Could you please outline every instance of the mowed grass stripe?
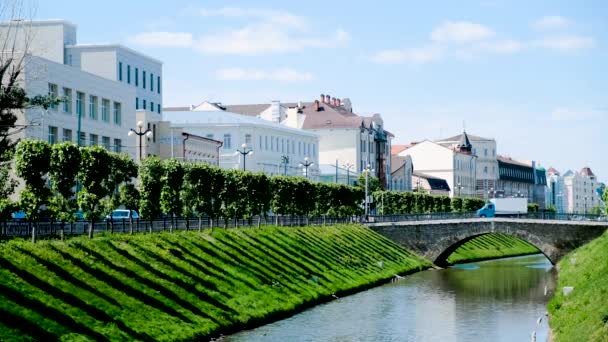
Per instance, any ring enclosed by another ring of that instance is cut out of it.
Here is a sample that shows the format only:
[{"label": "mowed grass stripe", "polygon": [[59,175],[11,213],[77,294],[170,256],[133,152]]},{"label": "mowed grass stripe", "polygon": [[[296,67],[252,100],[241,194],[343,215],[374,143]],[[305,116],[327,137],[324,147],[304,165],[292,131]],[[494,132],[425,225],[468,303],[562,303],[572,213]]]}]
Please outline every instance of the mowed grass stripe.
[{"label": "mowed grass stripe", "polygon": [[516,237],[504,234],[497,233],[480,235],[468,241],[461,246],[448,257],[448,262],[453,263],[466,262],[487,259],[521,255],[540,253],[539,249],[527,242]]}]

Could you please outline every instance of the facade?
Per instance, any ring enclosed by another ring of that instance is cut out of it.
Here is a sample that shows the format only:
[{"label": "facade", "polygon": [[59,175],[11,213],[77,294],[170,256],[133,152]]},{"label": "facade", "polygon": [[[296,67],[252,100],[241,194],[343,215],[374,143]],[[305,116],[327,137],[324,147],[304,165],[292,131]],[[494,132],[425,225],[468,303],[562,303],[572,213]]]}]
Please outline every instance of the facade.
[{"label": "facade", "polygon": [[[319,174],[318,136],[311,132],[295,129],[254,117],[249,117],[229,112],[213,104],[205,103],[200,106],[185,110],[181,108],[166,108],[163,113],[163,121],[171,122],[171,127],[180,129],[189,134],[214,140],[220,141],[222,146],[219,152],[219,166],[228,169],[243,169],[243,163],[246,170],[256,172],[263,172],[269,175],[294,175],[303,176],[307,174],[309,179],[317,179]],[[253,153],[244,157],[236,150],[242,150],[242,144],[246,144],[246,149],[250,149]],[[314,164],[306,169],[298,165],[306,160]]]},{"label": "facade", "polygon": [[414,172],[412,178],[412,187],[416,192],[420,192],[427,193],[433,195],[450,196],[450,188],[446,180],[421,173]]},{"label": "facade", "polygon": [[545,169],[537,166],[535,162],[521,161],[504,156],[498,156],[499,174],[499,179],[495,189],[490,189],[490,194],[499,197],[526,197],[530,203],[534,203],[538,204],[540,209],[546,209],[546,196],[547,178]]},{"label": "facade", "polygon": [[274,101],[268,104],[234,105],[207,104],[207,106],[217,106],[229,112],[256,117],[292,128],[313,132],[319,137],[319,144],[318,157],[323,169],[329,170],[334,166],[334,172],[325,174],[323,178],[330,178],[335,171],[336,159],[339,166],[346,165],[353,165],[352,172],[359,174],[369,165],[384,186],[388,188],[391,183],[390,146],[393,135],[384,129],[384,124],[380,115],[362,116],[355,114],[349,99],[337,99],[327,95],[321,95],[319,100],[309,102],[285,103]]},{"label": "facade", "polygon": [[484,199],[489,199],[491,189],[496,189],[496,184],[499,178],[499,173],[497,157],[497,150],[496,141],[491,138],[485,138],[464,133],[462,134],[436,141],[439,144],[453,148],[457,147],[463,138],[463,134],[466,134],[472,147],[472,153],[476,158],[476,175],[475,196]]},{"label": "facade", "polygon": [[15,138],[33,138],[44,139],[52,143],[62,141],[72,141],[84,145],[100,145],[117,152],[125,152],[135,158],[137,151],[136,146],[128,136],[129,129],[135,126],[137,118],[136,112],[138,95],[141,91],[135,84],[135,73],[128,77],[120,74],[125,71],[123,62],[133,66],[126,68],[135,70],[140,65],[154,71],[154,94],[148,94],[155,104],[155,113],[160,109],[162,95],[161,91],[162,63],[156,60],[119,45],[105,45],[87,46],[77,45],[77,33],[76,26],[64,20],[32,21],[31,22],[15,21],[0,23],[0,39],[15,40],[17,50],[22,54],[27,46],[21,81],[28,96],[52,94],[68,100],[46,110],[35,108],[26,110],[18,115],[18,123],[27,127]]},{"label": "facade", "polygon": [[395,191],[412,191],[412,185],[413,169],[412,158],[408,155],[404,156],[392,155],[391,158],[391,185],[389,189]]},{"label": "facade", "polygon": [[397,154],[400,156],[411,156],[414,169],[414,173],[421,173],[431,177],[445,180],[448,184],[450,197],[471,197],[475,196],[476,174],[476,158],[472,153],[472,149],[471,145],[466,138],[466,133],[463,139],[457,146],[452,148],[427,140],[411,144]]},{"label": "facade", "polygon": [[547,171],[546,175],[547,179],[547,186],[546,191],[545,202],[547,207],[554,207],[558,213],[568,213],[567,202],[567,197],[563,196],[566,194],[564,179],[557,170],[551,167]]},{"label": "facade", "polygon": [[220,151],[222,146],[222,142],[204,137],[185,132],[183,127],[172,127],[172,123],[165,121],[157,122],[158,132],[158,139],[157,141],[160,159],[167,159],[172,158],[188,162],[203,163],[216,166],[220,166]]}]

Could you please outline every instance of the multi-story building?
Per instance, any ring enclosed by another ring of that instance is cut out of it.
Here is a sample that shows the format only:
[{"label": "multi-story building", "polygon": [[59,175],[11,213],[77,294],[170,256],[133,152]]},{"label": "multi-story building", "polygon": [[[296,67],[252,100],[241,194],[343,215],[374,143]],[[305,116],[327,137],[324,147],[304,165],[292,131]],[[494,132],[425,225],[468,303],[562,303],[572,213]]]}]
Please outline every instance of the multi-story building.
[{"label": "multi-story building", "polygon": [[601,201],[598,190],[600,187],[595,175],[589,167],[583,167],[580,172],[569,170],[564,173],[562,177],[563,181],[563,192],[557,194],[563,196],[564,208],[564,212],[569,213],[587,213],[590,208],[600,205]]},{"label": "multi-story building", "polygon": [[391,155],[391,168],[392,166],[391,175],[391,182],[390,190],[397,191],[412,191],[412,187],[413,167],[412,160],[411,156],[407,155],[405,156]]},{"label": "multi-story building", "polygon": [[546,205],[545,201],[547,181],[546,172],[544,168],[538,167],[534,161],[522,161],[504,156],[498,156],[499,178],[495,188],[489,189],[490,195],[498,197],[526,197],[530,203],[535,203],[539,205],[540,209],[545,209]]},{"label": "multi-story building", "polygon": [[545,199],[546,207],[554,207],[558,213],[566,213],[568,209],[567,208],[567,199],[564,195],[566,192],[565,188],[564,179],[557,170],[552,167],[550,167],[547,171],[546,175],[547,179],[547,185]]},{"label": "multi-story building", "polygon": [[476,176],[476,157],[472,153],[472,147],[470,142],[466,133],[463,133],[461,141],[456,146],[450,147],[427,140],[410,144],[398,153],[399,156],[411,156],[414,169],[414,173],[419,173],[427,175],[431,177],[445,180],[449,188],[449,195],[452,197],[470,197],[475,196]]},{"label": "multi-story building", "polygon": [[[491,138],[485,138],[474,135],[466,134],[472,147],[472,153],[476,158],[476,176],[475,195],[480,198],[485,199],[489,198],[491,189],[496,189],[496,183],[499,179],[496,141]],[[463,138],[463,134],[439,140],[436,143],[454,148],[458,145]]]},{"label": "multi-story building", "polygon": [[354,165],[352,172],[359,174],[369,165],[385,188],[391,184],[390,146],[393,135],[384,129],[384,124],[380,115],[362,116],[356,114],[349,99],[339,99],[326,95],[321,95],[319,100],[309,102],[285,103],[274,101],[270,104],[232,105],[220,106],[229,112],[258,117],[262,119],[293,128],[314,132],[319,136],[319,160],[322,169],[331,172],[323,176],[329,179],[332,175],[337,161],[339,165]]},{"label": "multi-story building", "polygon": [[[206,102],[196,107],[188,108],[165,108],[163,114],[163,120],[171,122],[171,128],[179,128],[184,132],[206,138],[219,141],[223,144],[219,154],[219,167],[230,169],[244,169],[256,172],[260,171],[270,175],[280,174],[307,176],[312,179],[317,179],[319,174],[318,136],[314,133],[289,127],[255,117],[250,117],[232,113],[219,105]],[[237,150],[245,151],[252,150],[251,154],[244,157]],[[299,165],[305,163],[313,163],[308,168]]]},{"label": "multi-story building", "polygon": [[45,139],[52,143],[60,141],[73,141],[83,145],[100,145],[117,152],[126,152],[135,158],[137,149],[127,134],[130,128],[135,126],[138,102],[145,99],[147,104],[154,104],[154,108],[146,104],[146,109],[159,113],[162,106],[162,66],[161,62],[120,45],[77,45],[77,27],[65,20],[49,20],[45,21],[15,21],[0,23],[0,40],[16,42],[14,51],[2,51],[3,54],[18,53],[25,56],[20,80],[28,96],[52,94],[67,100],[46,110],[36,108],[28,109],[18,115],[18,124],[27,127],[15,138],[34,138]]}]

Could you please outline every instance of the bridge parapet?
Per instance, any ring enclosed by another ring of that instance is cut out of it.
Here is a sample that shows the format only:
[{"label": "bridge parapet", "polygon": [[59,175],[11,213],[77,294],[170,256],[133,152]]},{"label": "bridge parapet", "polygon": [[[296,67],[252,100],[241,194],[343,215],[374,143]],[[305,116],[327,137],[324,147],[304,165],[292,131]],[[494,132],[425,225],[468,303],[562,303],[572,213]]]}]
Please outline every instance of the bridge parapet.
[{"label": "bridge parapet", "polygon": [[480,235],[494,233],[501,233],[511,235],[527,241],[534,245],[546,255],[552,263],[556,263],[566,254],[576,248],[600,236],[608,227],[608,222],[520,219],[496,218],[488,219],[477,219],[452,219],[446,220],[373,223],[367,224],[370,228],[406,248],[432,261],[436,264],[442,266],[447,264],[447,257],[464,243]]}]

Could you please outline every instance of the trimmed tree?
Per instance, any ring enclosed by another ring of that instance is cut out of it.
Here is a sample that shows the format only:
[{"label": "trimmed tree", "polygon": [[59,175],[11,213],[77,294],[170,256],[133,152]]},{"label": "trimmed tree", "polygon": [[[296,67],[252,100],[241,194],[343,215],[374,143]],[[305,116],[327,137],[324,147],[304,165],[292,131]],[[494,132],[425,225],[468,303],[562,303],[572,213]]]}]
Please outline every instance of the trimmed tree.
[{"label": "trimmed tree", "polygon": [[65,142],[51,145],[51,151],[50,166],[48,175],[51,182],[51,188],[53,195],[49,202],[49,208],[55,218],[61,222],[61,236],[63,239],[63,227],[66,222],[73,222],[76,220],[75,213],[78,209],[78,204],[75,192],[77,181],[78,171],[80,167],[81,157],[79,148],[74,144],[70,142]]},{"label": "trimmed tree", "polygon": [[142,217],[151,221],[159,217],[162,213],[161,204],[161,195],[163,184],[161,180],[164,172],[163,166],[159,158],[155,157],[148,157],[142,161],[139,167],[140,189],[140,202],[139,206],[141,215]]},{"label": "trimmed tree", "polygon": [[82,188],[79,192],[77,202],[83,212],[83,217],[89,221],[88,237],[92,238],[93,234],[94,222],[98,220],[110,211],[108,207],[113,189],[109,181],[112,168],[112,158],[106,150],[99,146],[91,146],[89,147],[80,147],[81,157],[78,177]]},{"label": "trimmed tree", "polygon": [[170,232],[172,230],[175,224],[175,217],[181,214],[183,208],[183,204],[181,196],[184,182],[184,167],[181,162],[174,159],[170,159],[162,162],[163,174],[162,179],[161,177],[162,184],[160,200],[163,212],[170,215],[171,219]]}]

